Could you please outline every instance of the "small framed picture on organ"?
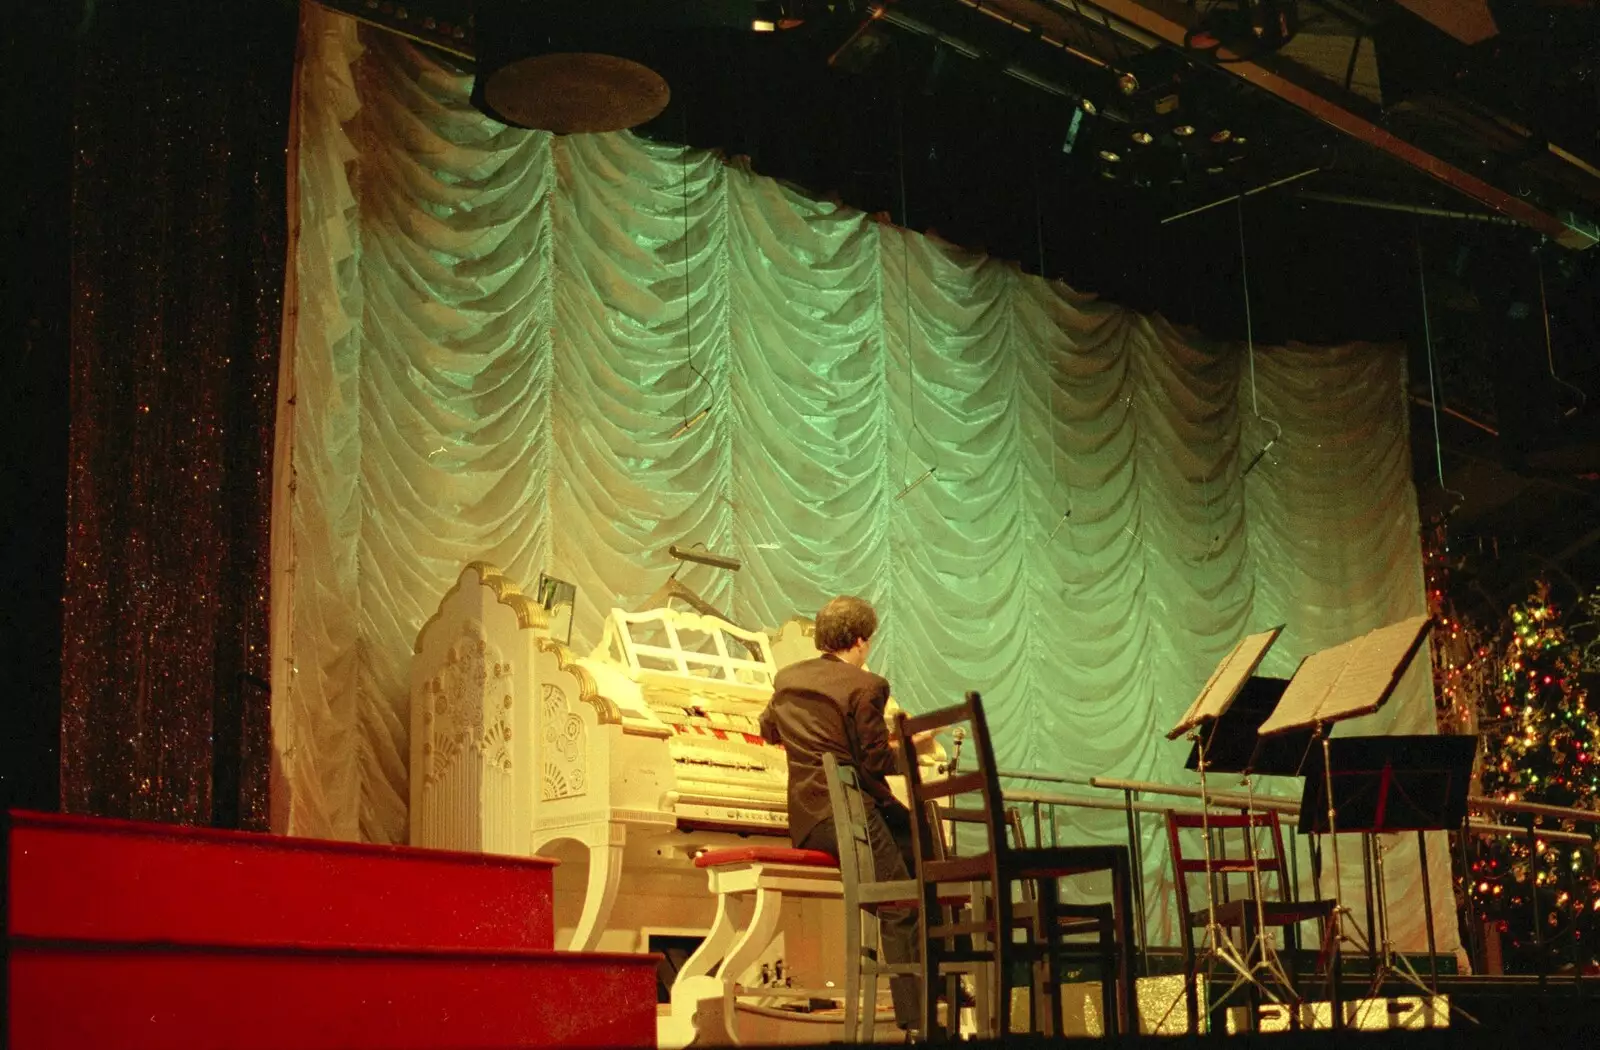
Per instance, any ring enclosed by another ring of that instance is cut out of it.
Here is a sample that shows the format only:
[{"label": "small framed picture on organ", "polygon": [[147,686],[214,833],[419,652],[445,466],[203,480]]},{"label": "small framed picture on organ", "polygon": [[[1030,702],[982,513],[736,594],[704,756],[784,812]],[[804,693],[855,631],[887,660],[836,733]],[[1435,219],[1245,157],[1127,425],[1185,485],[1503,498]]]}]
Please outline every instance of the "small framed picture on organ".
[{"label": "small framed picture on organ", "polygon": [[570,645],[572,624],[576,601],[576,584],[541,573],[537,586],[536,599],[547,612],[549,636],[564,645]]}]

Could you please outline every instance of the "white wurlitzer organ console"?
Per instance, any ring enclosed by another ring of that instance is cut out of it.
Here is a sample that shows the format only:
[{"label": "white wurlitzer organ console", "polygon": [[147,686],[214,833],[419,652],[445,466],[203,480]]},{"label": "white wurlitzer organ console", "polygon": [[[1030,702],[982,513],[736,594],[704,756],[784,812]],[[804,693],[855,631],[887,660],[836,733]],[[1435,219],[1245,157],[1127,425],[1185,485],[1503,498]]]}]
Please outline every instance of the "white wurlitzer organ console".
[{"label": "white wurlitzer organ console", "polygon": [[[719,619],[668,608],[633,614],[612,610],[602,643],[591,657],[578,657],[546,635],[544,612],[492,567],[478,562],[467,567],[417,638],[411,678],[410,841],[417,846],[553,856],[564,862],[557,872],[556,925],[571,950],[647,950],[652,935],[698,937],[711,927],[715,903],[692,859],[701,850],[745,844],[787,845],[785,755],[761,739],[758,724],[779,665],[767,634],[740,630]],[[813,656],[809,624],[795,621],[780,632],[776,647],[791,659]],[[840,926],[818,915],[800,919],[809,930]],[[784,960],[790,970],[809,964],[790,950]],[[818,945],[801,950],[816,965]]]}]

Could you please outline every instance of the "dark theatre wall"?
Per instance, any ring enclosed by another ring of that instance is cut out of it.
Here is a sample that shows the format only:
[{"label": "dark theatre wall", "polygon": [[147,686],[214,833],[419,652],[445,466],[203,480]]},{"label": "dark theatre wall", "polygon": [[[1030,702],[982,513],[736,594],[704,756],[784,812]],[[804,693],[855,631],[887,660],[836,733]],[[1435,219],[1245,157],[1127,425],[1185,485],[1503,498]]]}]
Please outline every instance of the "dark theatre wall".
[{"label": "dark theatre wall", "polygon": [[[48,648],[52,627],[60,632],[60,800],[69,811],[188,823],[230,822],[266,826],[267,697],[240,685],[241,674],[267,677],[268,540],[273,413],[286,237],[286,154],[296,22],[294,3],[100,2],[36,5],[38,34],[19,42],[57,75],[39,77],[26,95],[39,109],[32,123],[49,163],[27,175],[40,197],[28,203],[20,224],[42,245],[28,282],[69,317],[70,334],[41,307],[40,333],[24,366],[36,392],[8,414],[8,455],[38,460],[27,480],[35,529],[6,560],[26,586],[24,644]],[[48,724],[52,716],[46,657],[29,664],[24,722]],[[38,726],[20,745],[38,778],[51,741]],[[239,784],[212,798],[213,764],[220,757],[222,772]]]},{"label": "dark theatre wall", "polygon": [[[1,69],[0,118],[6,131],[0,138],[7,189],[0,196],[0,235],[6,238],[0,257],[0,340],[4,363],[0,373],[0,655],[6,690],[0,697],[0,805],[55,809],[59,798],[60,595],[64,548],[67,429],[68,185],[70,166],[70,68],[66,29],[46,19],[9,18]],[[30,0],[23,15],[43,14],[43,0]],[[24,35],[11,26],[37,21],[38,30]]]}]

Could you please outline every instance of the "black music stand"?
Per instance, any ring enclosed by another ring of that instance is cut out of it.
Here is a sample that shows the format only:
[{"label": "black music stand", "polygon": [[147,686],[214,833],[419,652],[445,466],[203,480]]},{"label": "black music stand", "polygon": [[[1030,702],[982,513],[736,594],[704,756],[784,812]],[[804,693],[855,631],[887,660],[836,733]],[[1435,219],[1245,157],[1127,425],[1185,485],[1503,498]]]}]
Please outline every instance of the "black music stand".
[{"label": "black music stand", "polygon": [[[1207,985],[1209,989],[1215,964],[1221,961],[1235,972],[1235,981],[1217,1001],[1224,1002],[1247,985],[1282,1006],[1277,993],[1258,976],[1263,971],[1276,979],[1279,986],[1297,998],[1297,992],[1279,962],[1262,915],[1257,914],[1256,944],[1245,946],[1242,954],[1223,933],[1217,919],[1213,886],[1217,872],[1227,870],[1212,855],[1211,829],[1208,820],[1210,805],[1206,777],[1208,770],[1243,773],[1242,784],[1251,791],[1250,760],[1256,749],[1255,732],[1287,685],[1283,680],[1256,677],[1254,673],[1283,629],[1281,625],[1241,639],[1216,667],[1199,694],[1167,737],[1172,740],[1187,734],[1194,744],[1187,765],[1199,775],[1208,916],[1206,931]],[[1252,868],[1253,894],[1259,911],[1262,900],[1259,869]],[[1190,986],[1183,991],[1192,1012],[1196,1009]],[[1248,836],[1252,858],[1255,862],[1255,835]],[[1247,798],[1247,807],[1253,811],[1253,794]],[[1221,766],[1213,758],[1213,753],[1223,756]],[[1288,772],[1297,771],[1299,763],[1296,759]]]},{"label": "black music stand", "polygon": [[[1339,738],[1329,741],[1327,766],[1307,768],[1299,829],[1306,834],[1326,834],[1335,826],[1342,832],[1359,832],[1376,835],[1412,831],[1417,833],[1430,964],[1430,982],[1426,985],[1404,957],[1395,952],[1388,933],[1386,895],[1381,846],[1376,850],[1376,890],[1382,946],[1369,997],[1376,997],[1387,977],[1397,976],[1432,998],[1438,996],[1436,946],[1425,832],[1459,828],[1466,819],[1472,769],[1478,743],[1476,735],[1413,735],[1409,736]],[[1329,824],[1330,803],[1337,823]]]},{"label": "black music stand", "polygon": [[[1342,923],[1348,911],[1342,903],[1339,834],[1348,830],[1339,821],[1337,796],[1346,786],[1334,778],[1331,734],[1334,723],[1377,712],[1385,704],[1420,650],[1433,622],[1428,616],[1417,616],[1376,630],[1307,657],[1277,707],[1258,732],[1264,739],[1311,727],[1321,743],[1322,761],[1321,782],[1329,787],[1318,792],[1327,821],[1318,825],[1330,836],[1333,859],[1335,937],[1346,941]],[[1402,804],[1395,815],[1397,820],[1409,804]],[[1378,972],[1393,965],[1387,957]],[[1343,1019],[1335,1016],[1332,1021],[1337,1028]],[[1393,782],[1393,766],[1388,781]]]},{"label": "black music stand", "polygon": [[1260,727],[1272,713],[1291,680],[1252,674],[1243,684],[1230,705],[1216,718],[1198,726],[1199,737],[1186,760],[1185,768],[1197,771],[1203,747],[1208,769],[1213,772],[1252,774],[1270,776],[1299,776],[1313,742],[1314,730],[1310,728],[1263,738],[1258,735]]}]

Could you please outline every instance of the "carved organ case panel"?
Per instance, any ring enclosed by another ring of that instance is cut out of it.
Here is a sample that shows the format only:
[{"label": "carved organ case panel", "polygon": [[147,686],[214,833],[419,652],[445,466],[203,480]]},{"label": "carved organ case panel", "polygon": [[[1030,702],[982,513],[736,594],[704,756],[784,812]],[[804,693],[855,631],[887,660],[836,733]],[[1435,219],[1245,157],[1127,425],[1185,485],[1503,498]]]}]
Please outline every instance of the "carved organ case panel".
[{"label": "carved organ case panel", "polygon": [[410,751],[410,843],[417,846],[527,855],[535,769],[532,754],[533,698],[536,689],[535,648],[544,629],[543,611],[529,601],[491,565],[475,562],[465,568],[435,614],[419,632],[411,668]]},{"label": "carved organ case panel", "polygon": [[670,826],[673,777],[664,741],[670,732],[644,706],[633,683],[610,667],[575,657],[563,644],[541,639],[536,656],[538,699],[534,744],[539,766],[539,785],[533,801],[534,846],[566,833],[583,841],[593,836],[571,833],[580,828],[599,828],[610,822]]}]

